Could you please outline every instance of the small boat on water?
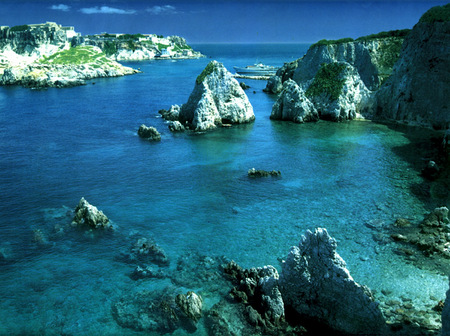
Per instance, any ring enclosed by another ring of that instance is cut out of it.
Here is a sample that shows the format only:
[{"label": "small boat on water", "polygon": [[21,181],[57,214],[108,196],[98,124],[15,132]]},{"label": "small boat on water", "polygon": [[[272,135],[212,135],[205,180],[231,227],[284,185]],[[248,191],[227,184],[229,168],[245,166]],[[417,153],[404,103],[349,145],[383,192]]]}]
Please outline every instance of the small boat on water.
[{"label": "small boat on water", "polygon": [[276,72],[279,68],[277,67],[265,65],[261,63],[257,64],[244,67],[234,67],[235,70],[237,74],[251,76],[272,76],[276,74]]}]

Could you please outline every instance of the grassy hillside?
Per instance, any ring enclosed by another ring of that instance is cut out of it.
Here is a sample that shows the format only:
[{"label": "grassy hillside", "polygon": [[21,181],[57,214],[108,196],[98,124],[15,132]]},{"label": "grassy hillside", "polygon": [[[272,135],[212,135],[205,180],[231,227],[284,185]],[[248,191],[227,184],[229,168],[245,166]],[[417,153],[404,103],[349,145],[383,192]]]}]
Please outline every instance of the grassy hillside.
[{"label": "grassy hillside", "polygon": [[95,47],[91,46],[79,46],[58,52],[50,56],[46,57],[45,56],[38,61],[42,64],[57,65],[73,65],[92,64],[98,67],[109,64],[111,66],[115,66],[116,63],[107,58],[103,52],[99,52]]}]

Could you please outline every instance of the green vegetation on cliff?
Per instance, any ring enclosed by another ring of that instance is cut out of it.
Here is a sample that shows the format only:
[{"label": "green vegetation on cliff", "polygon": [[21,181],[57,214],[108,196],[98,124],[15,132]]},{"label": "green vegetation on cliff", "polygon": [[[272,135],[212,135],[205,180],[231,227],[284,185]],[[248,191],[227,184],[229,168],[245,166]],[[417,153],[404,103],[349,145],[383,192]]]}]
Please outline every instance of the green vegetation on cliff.
[{"label": "green vegetation on cliff", "polygon": [[433,7],[425,13],[423,14],[418,23],[423,22],[429,23],[440,22],[446,22],[450,21],[450,4],[445,4],[447,5]]},{"label": "green vegetation on cliff", "polygon": [[328,94],[332,100],[336,100],[339,96],[343,87],[345,80],[341,77],[342,71],[346,68],[345,64],[335,62],[327,64],[326,63],[322,64],[315,77],[312,83],[306,91],[306,96],[311,98],[318,96],[324,93]]},{"label": "green vegetation on cliff", "polygon": [[399,30],[385,31],[375,34],[360,37],[355,40],[352,38],[344,38],[336,40],[329,40],[323,39],[311,45],[310,49],[320,46],[325,45],[330,45],[346,43],[353,42],[357,42],[370,41],[376,39],[380,39],[396,37],[403,38],[412,30],[409,29],[402,29],[404,30]]},{"label": "green vegetation on cliff", "polygon": [[25,31],[28,30],[30,27],[28,25],[20,25],[12,27],[11,26],[10,31],[13,32]]},{"label": "green vegetation on cliff", "polygon": [[201,84],[203,82],[206,77],[207,76],[214,72],[215,67],[215,63],[214,62],[210,62],[205,68],[199,76],[197,77],[196,82],[197,84]]},{"label": "green vegetation on cliff", "polygon": [[113,62],[109,59],[106,56],[103,52],[99,52],[92,46],[78,46],[69,49],[63,50],[52,55],[48,57],[44,57],[40,59],[39,63],[43,64],[56,65],[75,65],[90,64],[94,64],[94,67],[99,67],[102,65],[109,64],[113,65]]},{"label": "green vegetation on cliff", "polygon": [[411,30],[412,29],[403,29],[401,30],[383,31],[378,33],[360,37],[355,40],[358,41],[368,41],[376,39],[381,39],[385,38],[398,37],[403,38],[408,35]]}]

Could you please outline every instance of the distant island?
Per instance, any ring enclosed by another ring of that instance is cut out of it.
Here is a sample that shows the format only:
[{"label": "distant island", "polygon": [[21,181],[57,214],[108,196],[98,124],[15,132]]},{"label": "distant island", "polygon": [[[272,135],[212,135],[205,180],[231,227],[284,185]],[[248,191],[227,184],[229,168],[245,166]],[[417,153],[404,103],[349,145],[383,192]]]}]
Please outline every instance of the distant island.
[{"label": "distant island", "polygon": [[7,26],[0,26],[0,85],[19,85],[32,88],[59,87],[66,87],[84,84],[85,80],[101,77],[113,77],[137,73],[137,70],[124,66],[117,62],[126,60],[181,59],[205,57],[200,53],[193,50],[186,42],[184,38],[177,36],[164,37],[156,34],[104,34],[83,36],[76,32],[74,27],[65,27],[53,22],[47,22],[42,24],[30,24],[11,27]]}]

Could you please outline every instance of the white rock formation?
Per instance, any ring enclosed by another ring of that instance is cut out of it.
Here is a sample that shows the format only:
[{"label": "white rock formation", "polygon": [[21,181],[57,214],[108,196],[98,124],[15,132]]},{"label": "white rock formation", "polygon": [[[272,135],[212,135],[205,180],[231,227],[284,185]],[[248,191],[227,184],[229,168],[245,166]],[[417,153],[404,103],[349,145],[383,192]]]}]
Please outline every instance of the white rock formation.
[{"label": "white rock formation", "polygon": [[82,197],[75,210],[75,215],[73,219],[73,226],[85,226],[92,229],[112,229],[113,227],[109,220],[103,212],[99,210],[88,202]]},{"label": "white rock formation", "polygon": [[252,122],[255,118],[253,109],[244,91],[240,86],[238,82],[224,66],[216,61],[211,61],[197,78],[194,89],[186,103],[182,105],[179,115],[179,121],[183,124],[187,124],[196,131],[203,131],[215,128],[223,123],[228,124]]},{"label": "white rock formation", "polygon": [[450,336],[450,289],[446,292],[446,297],[443,310],[442,313],[442,328],[441,335],[444,336]]},{"label": "white rock formation", "polygon": [[342,81],[342,87],[336,100],[325,89],[320,95],[314,95],[309,97],[314,106],[317,110],[321,119],[336,121],[359,119],[363,118],[361,112],[367,110],[370,103],[371,91],[369,91],[360,77],[357,70],[354,67],[347,63],[332,63],[327,66],[334,64],[343,64],[343,69],[339,75],[334,79],[337,81]]},{"label": "white rock formation", "polygon": [[319,116],[315,107],[305,95],[304,90],[299,87],[295,81],[289,79],[283,83],[283,88],[277,100],[273,106],[270,118],[277,120],[289,120],[300,123],[311,121],[318,121]]},{"label": "white rock formation", "polygon": [[336,252],[336,240],[330,237],[326,229],[317,228],[314,233],[308,230],[302,239],[298,247],[292,247],[282,267],[279,283],[279,287],[285,304],[293,308],[301,315],[320,321],[335,330],[350,334],[383,334],[386,327],[382,314],[369,289],[355,282],[347,269],[344,261]]},{"label": "white rock formation", "polygon": [[265,318],[275,323],[276,324],[282,320],[283,320],[285,315],[284,304],[281,293],[279,289],[278,283],[279,279],[279,275],[277,271],[273,266],[269,265],[262,268],[258,268],[259,274],[258,286],[261,292],[261,302],[266,315]]}]

